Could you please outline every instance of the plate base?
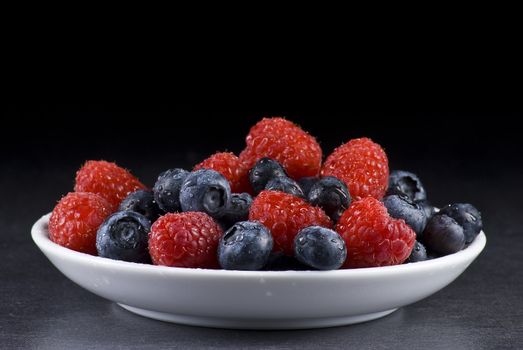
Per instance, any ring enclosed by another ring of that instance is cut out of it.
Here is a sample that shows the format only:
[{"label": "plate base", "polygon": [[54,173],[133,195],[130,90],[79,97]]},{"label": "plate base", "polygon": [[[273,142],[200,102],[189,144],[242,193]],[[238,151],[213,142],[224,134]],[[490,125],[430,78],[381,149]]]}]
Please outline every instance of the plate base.
[{"label": "plate base", "polygon": [[138,315],[158,320],[187,325],[217,328],[240,329],[265,330],[300,329],[321,328],[346,325],[364,322],[374,320],[385,316],[397,310],[397,308],[379,312],[366,314],[338,317],[306,318],[298,319],[247,319],[225,318],[183,315],[159,312],[142,309],[118,303],[123,308]]}]

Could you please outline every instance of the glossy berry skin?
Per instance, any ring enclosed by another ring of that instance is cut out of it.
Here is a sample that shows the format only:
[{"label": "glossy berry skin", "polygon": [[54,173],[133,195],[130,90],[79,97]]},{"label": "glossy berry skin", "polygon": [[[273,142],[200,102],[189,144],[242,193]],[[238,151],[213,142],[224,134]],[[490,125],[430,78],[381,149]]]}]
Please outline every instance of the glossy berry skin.
[{"label": "glossy berry skin", "polygon": [[367,138],[360,138],[351,140],[337,148],[325,161],[321,172],[322,176],[333,176],[343,181],[347,185],[351,197],[356,200],[370,196],[380,200],[383,197],[387,188],[389,172],[387,155],[380,145]]},{"label": "glossy berry skin", "polygon": [[120,167],[114,163],[103,161],[97,161],[89,160],[76,172],[75,186],[74,188],[75,192],[87,192],[94,193],[104,198],[110,203],[112,212],[117,209],[121,201],[127,197],[127,195],[140,189],[147,189],[144,185],[126,169]]},{"label": "glossy berry skin", "polygon": [[395,170],[390,173],[389,178],[389,183],[387,191],[387,195],[405,195],[413,201],[416,202],[427,200],[426,192],[419,178],[416,174],[407,171],[399,170]]},{"label": "glossy berry skin", "polygon": [[253,167],[258,160],[265,157],[273,159],[279,162],[284,168],[289,176],[294,179],[298,179],[302,177],[318,175],[321,167],[322,155],[322,151],[318,143],[315,138],[308,134],[295,124],[285,119],[277,117],[265,118],[253,126],[246,138],[246,148],[240,153],[240,160],[249,168]]},{"label": "glossy berry skin", "polygon": [[144,216],[136,212],[130,211],[120,211],[109,216],[99,228],[97,232],[96,241],[96,247],[99,256],[112,259],[140,263],[146,263],[150,262],[148,247],[148,234],[151,228],[151,222]]},{"label": "glossy berry skin", "polygon": [[428,223],[423,233],[423,241],[427,249],[440,255],[447,255],[455,253],[463,249],[465,245],[465,235],[462,227],[452,218],[446,215],[437,213],[439,214],[434,215]]},{"label": "glossy berry skin", "polygon": [[152,226],[149,235],[149,252],[153,263],[157,265],[192,268],[218,268],[217,254],[218,242],[223,232],[219,225],[207,214],[200,212],[187,212],[185,213],[169,213],[159,218]]},{"label": "glossy berry skin", "polygon": [[237,156],[230,152],[220,152],[212,155],[211,156],[195,166],[193,170],[206,169],[215,170],[224,176],[229,182],[232,192],[241,192],[245,191],[246,173],[240,160]]},{"label": "glossy berry skin", "polygon": [[180,201],[181,207],[183,212],[192,211],[204,212],[214,218],[219,218],[226,214],[226,209],[230,206],[231,192],[229,184],[223,175],[213,170],[201,169],[189,174],[183,182],[180,192]]},{"label": "glossy berry skin", "polygon": [[158,206],[154,199],[153,191],[142,190],[138,190],[129,194],[120,204],[119,211],[132,211],[140,214],[146,217],[151,223],[155,221],[163,212]]},{"label": "glossy berry skin", "polygon": [[253,201],[252,197],[247,193],[232,193],[231,198],[229,206],[226,210],[224,216],[219,219],[220,224],[226,229],[230,228],[233,225],[238,222],[248,220],[249,212],[251,206]]},{"label": "glossy berry skin", "polygon": [[401,264],[407,259],[411,252],[415,242],[416,234],[404,221],[390,217],[384,205],[373,197],[367,197],[357,201],[354,201],[341,217],[335,229],[346,242],[348,254],[343,268],[375,267]]},{"label": "glossy berry skin", "polygon": [[301,198],[305,198],[303,192],[297,182],[290,178],[286,177],[277,177],[270,180],[266,185],[265,190],[279,191],[284,192]]},{"label": "glossy berry skin", "polygon": [[312,187],[320,178],[318,177],[304,177],[302,178],[301,178],[297,181],[299,186],[300,186],[305,196],[307,197],[309,192]]},{"label": "glossy berry skin", "polygon": [[256,162],[256,164],[249,170],[249,180],[252,188],[255,194],[257,194],[265,189],[269,181],[275,178],[282,177],[286,178],[288,177],[283,167],[275,160],[268,158],[262,158]]},{"label": "glossy berry skin", "polygon": [[439,213],[447,215],[455,220],[458,224],[462,226],[465,236],[465,241],[467,244],[472,242],[482,229],[483,228],[481,214],[473,205],[466,203],[457,203],[448,205],[442,208]]},{"label": "glossy berry skin", "polygon": [[49,221],[49,236],[52,241],[67,248],[84,253],[96,255],[96,233],[98,228],[112,211],[112,207],[110,203],[103,198],[93,193],[79,192],[71,192],[62,198],[54,208]]},{"label": "glossy berry skin", "polygon": [[403,219],[416,233],[418,238],[420,237],[427,223],[425,212],[419,205],[411,201],[410,198],[403,194],[399,195],[389,195],[383,198],[383,202],[390,216],[397,219]]},{"label": "glossy berry skin", "polygon": [[344,263],[347,255],[347,251],[345,243],[338,233],[332,230],[317,226],[311,226],[301,230],[296,236],[294,242],[294,250],[295,256],[300,262],[319,270],[332,270],[340,268]]},{"label": "glossy berry skin", "polygon": [[319,226],[331,228],[332,224],[330,219],[320,208],[312,206],[304,200],[295,196],[283,192],[275,191],[262,191],[254,200],[251,206],[249,216],[249,221],[258,221],[267,227],[271,232],[274,242],[274,251],[281,251],[288,255],[293,255],[293,242],[296,235],[301,229],[310,226]]},{"label": "glossy berry skin", "polygon": [[426,200],[418,202],[417,203],[422,210],[424,211],[427,221],[428,222],[436,212],[435,208]]},{"label": "glossy berry skin", "polygon": [[430,258],[428,258],[426,249],[423,244],[419,243],[421,242],[416,241],[413,248],[411,253],[406,261],[407,263],[411,263],[416,262],[428,260]]},{"label": "glossy berry skin", "polygon": [[273,244],[272,236],[267,228],[258,222],[243,221],[235,224],[225,232],[220,241],[218,248],[218,257],[220,265],[223,269],[232,270],[258,270],[264,267],[272,250]]},{"label": "glossy berry skin", "polygon": [[190,173],[184,169],[176,168],[167,170],[160,174],[153,188],[154,198],[160,209],[166,212],[177,212],[181,210],[180,198],[180,192],[183,182]]},{"label": "glossy berry skin", "polygon": [[351,198],[345,183],[336,178],[331,176],[327,176],[322,178],[312,186],[308,194],[308,201],[313,205],[318,206],[323,209],[328,216],[335,222],[340,218],[343,213],[349,206],[351,202]]}]

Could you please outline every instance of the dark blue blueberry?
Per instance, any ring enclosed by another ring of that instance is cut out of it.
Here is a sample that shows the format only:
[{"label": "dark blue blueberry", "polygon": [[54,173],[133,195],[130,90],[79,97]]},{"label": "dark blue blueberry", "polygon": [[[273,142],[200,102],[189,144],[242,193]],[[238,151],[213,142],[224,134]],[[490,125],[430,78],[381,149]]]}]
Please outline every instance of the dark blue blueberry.
[{"label": "dark blue blueberry", "polygon": [[384,205],[387,209],[390,216],[397,219],[403,219],[416,233],[419,238],[426,225],[427,221],[424,210],[416,203],[412,202],[406,195],[390,195],[383,198]]},{"label": "dark blue blueberry", "polygon": [[435,208],[426,200],[418,202],[417,203],[424,212],[428,222],[432,217],[436,212]]},{"label": "dark blue blueberry", "polygon": [[426,248],[425,249],[424,245],[417,241],[416,240],[412,251],[409,257],[406,262],[410,262],[410,263],[428,260]]},{"label": "dark blue blueberry", "polygon": [[440,213],[449,216],[455,220],[459,224],[463,227],[464,232],[465,236],[465,240],[467,244],[472,242],[482,229],[483,228],[481,214],[473,205],[466,203],[458,203],[445,206],[440,211]]},{"label": "dark blue blueberry", "polygon": [[302,178],[301,178],[297,181],[299,186],[300,186],[305,196],[308,196],[308,194],[313,185],[321,178],[317,177],[304,177]]},{"label": "dark blue blueberry", "polygon": [[245,221],[234,224],[228,231],[226,231],[220,240],[218,248],[218,259],[220,264],[223,269],[232,270],[259,270],[265,266],[273,246],[273,240],[270,232],[265,226],[258,222]]},{"label": "dark blue blueberry", "polygon": [[214,218],[220,218],[226,213],[226,209],[230,206],[231,192],[229,183],[224,176],[214,170],[200,169],[189,174],[183,183],[180,192],[180,200],[182,211],[197,211],[206,213]]},{"label": "dark blue blueberry", "polygon": [[335,222],[340,218],[343,213],[349,206],[351,202],[351,198],[348,190],[344,182],[340,181],[337,177],[327,176],[322,178],[313,185],[308,194],[308,201],[313,205],[321,207],[330,218]]},{"label": "dark blue blueberry", "polygon": [[96,239],[96,247],[99,256],[117,260],[121,260],[140,263],[146,263],[150,262],[150,258],[148,250],[148,235],[151,225],[150,221],[144,216],[138,213],[131,211],[121,211],[113,214],[106,219],[98,229]]},{"label": "dark blue blueberry", "polygon": [[395,170],[390,173],[389,178],[389,183],[387,193],[387,195],[395,195],[404,194],[408,196],[411,200],[415,202],[422,201],[426,199],[426,192],[418,176],[410,172],[401,170]]},{"label": "dark blue blueberry", "polygon": [[435,259],[440,257],[439,255],[434,252],[427,251],[427,260],[430,260]]},{"label": "dark blue blueberry", "polygon": [[223,217],[219,219],[221,226],[226,230],[236,223],[242,221],[248,220],[249,210],[253,200],[249,193],[242,193],[238,194],[234,193],[231,196],[229,207],[227,208]]},{"label": "dark blue blueberry", "polygon": [[439,255],[446,255],[458,252],[464,248],[465,244],[465,237],[463,229],[454,219],[446,215],[437,213],[439,214],[433,216],[429,221],[423,233],[423,242],[428,250]]},{"label": "dark blue blueberry", "polygon": [[297,182],[290,178],[286,177],[275,177],[268,182],[264,190],[271,190],[284,192],[301,198],[305,198],[303,192]]},{"label": "dark blue blueberry", "polygon": [[156,221],[156,220],[163,212],[158,206],[154,199],[153,191],[139,190],[128,195],[121,203],[119,207],[119,211],[133,211],[143,215],[152,222]]},{"label": "dark blue blueberry", "polygon": [[310,267],[302,263],[294,257],[285,255],[283,252],[272,252],[269,256],[268,260],[266,264],[263,269],[270,271],[285,271],[296,270],[300,271],[307,270],[311,270]]},{"label": "dark blue blueberry", "polygon": [[323,270],[331,270],[340,268],[345,261],[347,254],[346,246],[344,241],[339,234],[332,230],[318,226],[311,226],[301,230],[296,236],[294,240],[294,253],[296,258],[301,262],[316,269]]},{"label": "dark blue blueberry", "polygon": [[262,158],[250,169],[249,174],[249,179],[252,187],[256,195],[263,190],[264,190],[267,184],[271,179],[279,177],[288,177],[283,167],[276,161],[272,159],[268,158]]},{"label": "dark blue blueberry", "polygon": [[166,212],[177,212],[181,210],[180,200],[179,197],[182,184],[185,179],[189,174],[187,170],[177,168],[168,170],[160,174],[153,188],[154,197],[156,202],[161,209]]}]

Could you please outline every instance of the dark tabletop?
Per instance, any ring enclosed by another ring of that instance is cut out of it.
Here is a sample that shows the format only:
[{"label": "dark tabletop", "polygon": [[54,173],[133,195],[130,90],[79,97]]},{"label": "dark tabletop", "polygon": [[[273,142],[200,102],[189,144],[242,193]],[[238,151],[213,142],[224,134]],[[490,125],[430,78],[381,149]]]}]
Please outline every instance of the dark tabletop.
[{"label": "dark tabletop", "polygon": [[[208,147],[195,145],[194,149],[165,150],[152,153],[137,146],[106,144],[103,140],[69,148],[37,138],[15,152],[3,152],[0,165],[0,187],[3,197],[0,203],[0,349],[58,349],[89,348],[103,349],[220,348],[290,348],[313,349],[328,347],[367,349],[403,348],[408,349],[514,349],[523,347],[523,245],[522,166],[513,164],[522,161],[520,143],[499,143],[485,148],[480,155],[462,146],[451,145],[443,152],[421,146],[414,150],[393,143],[384,136],[381,143],[389,143],[388,152],[392,167],[414,169],[424,180],[431,200],[437,205],[459,201],[474,203],[483,213],[487,244],[482,254],[455,282],[436,294],[378,320],[351,326],[314,330],[282,331],[242,331],[192,327],[155,321],[132,314],[74,284],[53,267],[30,239],[30,226],[42,215],[50,211],[60,196],[71,189],[75,171],[84,159],[103,158],[115,161],[130,169],[149,185],[162,170],[176,166],[189,167],[210,152]],[[219,139],[220,148],[228,141]]]}]

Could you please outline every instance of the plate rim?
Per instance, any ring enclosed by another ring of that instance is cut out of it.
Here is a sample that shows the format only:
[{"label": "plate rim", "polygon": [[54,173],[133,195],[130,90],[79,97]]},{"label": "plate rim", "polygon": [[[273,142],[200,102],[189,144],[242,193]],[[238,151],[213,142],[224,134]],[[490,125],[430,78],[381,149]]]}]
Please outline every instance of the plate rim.
[{"label": "plate rim", "polygon": [[326,271],[295,271],[291,270],[279,271],[249,271],[214,269],[171,267],[122,261],[92,255],[72,250],[57,244],[51,241],[48,234],[48,223],[51,213],[44,215],[34,223],[31,229],[31,237],[40,250],[46,255],[50,253],[55,256],[60,256],[64,259],[74,260],[78,263],[86,263],[128,272],[159,274],[185,275],[202,277],[241,278],[251,277],[258,278],[287,278],[291,276],[297,278],[328,278],[337,277],[348,278],[389,276],[393,274],[401,274],[411,272],[431,271],[436,268],[446,268],[464,263],[468,261],[472,262],[483,250],[487,241],[485,233],[481,231],[471,244],[464,249],[456,253],[426,261],[389,266],[334,270]]}]

